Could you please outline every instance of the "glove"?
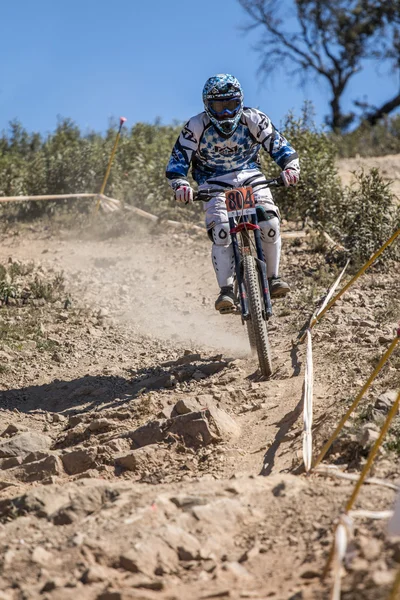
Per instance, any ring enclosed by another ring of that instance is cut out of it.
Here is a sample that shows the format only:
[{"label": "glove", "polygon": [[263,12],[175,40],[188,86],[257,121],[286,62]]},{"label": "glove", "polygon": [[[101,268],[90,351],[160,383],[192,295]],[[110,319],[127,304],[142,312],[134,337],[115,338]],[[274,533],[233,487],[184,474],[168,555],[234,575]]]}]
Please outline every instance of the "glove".
[{"label": "glove", "polygon": [[282,180],[285,187],[289,187],[291,185],[295,185],[298,183],[299,179],[299,174],[295,171],[291,169],[287,169],[283,171],[282,171],[280,175]]},{"label": "glove", "polygon": [[181,202],[186,204],[194,202],[193,201],[193,189],[189,186],[179,186],[175,191],[175,199],[177,202]]}]

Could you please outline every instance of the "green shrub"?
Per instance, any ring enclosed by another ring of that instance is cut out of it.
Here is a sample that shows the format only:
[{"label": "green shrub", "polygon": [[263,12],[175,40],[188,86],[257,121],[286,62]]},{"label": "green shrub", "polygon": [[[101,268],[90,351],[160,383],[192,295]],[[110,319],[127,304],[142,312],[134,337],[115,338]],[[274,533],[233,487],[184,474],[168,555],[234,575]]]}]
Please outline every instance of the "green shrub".
[{"label": "green shrub", "polygon": [[[356,184],[349,188],[342,190],[335,163],[338,151],[343,155],[363,145],[377,148],[383,152],[385,147],[395,149],[400,137],[400,117],[394,118],[372,129],[365,128],[339,138],[318,129],[313,122],[313,112],[310,104],[305,104],[299,119],[290,113],[280,128],[299,154],[301,167],[301,181],[296,187],[274,189],[274,196],[284,218],[307,223],[317,230],[324,230],[350,249],[350,256],[355,263],[366,260],[390,235],[399,222],[394,210],[389,185],[383,182],[377,171],[357,175]],[[0,196],[94,192],[99,192],[115,138],[115,127],[110,126],[105,136],[92,132],[83,135],[71,120],[65,119],[59,122],[55,131],[44,139],[38,133],[28,134],[17,121],[10,124],[10,134],[0,137]],[[180,220],[200,220],[202,209],[199,203],[190,208],[182,208],[173,201],[172,193],[165,177],[165,169],[173,146],[181,128],[179,124],[165,126],[157,122],[153,124],[138,123],[131,128],[123,131],[105,194],[136,205],[158,216]],[[4,216],[14,218],[31,218],[52,213],[56,210],[73,208],[74,212],[89,213],[94,202],[65,200],[65,202],[35,202],[0,205],[0,211]],[[262,168],[268,179],[277,176],[280,169],[262,152]],[[38,290],[46,296],[47,292],[38,285]]]},{"label": "green shrub", "polygon": [[396,115],[391,117],[386,117],[373,126],[367,123],[364,123],[354,131],[341,135],[331,134],[331,138],[335,144],[337,148],[338,155],[343,158],[358,156],[365,157],[400,153],[400,115]]},{"label": "green shrub", "polygon": [[[349,255],[354,265],[359,265],[364,262],[390,238],[394,232],[400,228],[400,213],[395,205],[393,195],[390,190],[390,184],[383,180],[378,169],[373,169],[366,173],[362,170],[354,174],[355,180],[352,186],[345,188],[343,192],[341,205],[338,209],[335,218],[328,229],[334,233],[350,251]],[[400,259],[400,252],[399,239],[388,252],[393,258]]]},{"label": "green shrub", "polygon": [[[300,156],[301,176],[298,186],[288,188],[278,188],[273,191],[274,197],[284,217],[288,219],[311,220],[314,224],[318,223],[324,225],[332,219],[332,213],[340,200],[341,192],[341,187],[335,162],[336,156],[336,148],[331,138],[324,131],[319,131],[313,121],[313,109],[307,102],[303,108],[301,118],[296,118],[291,112],[280,129]],[[268,178],[277,176],[280,170],[265,154],[262,159],[263,170]]]}]

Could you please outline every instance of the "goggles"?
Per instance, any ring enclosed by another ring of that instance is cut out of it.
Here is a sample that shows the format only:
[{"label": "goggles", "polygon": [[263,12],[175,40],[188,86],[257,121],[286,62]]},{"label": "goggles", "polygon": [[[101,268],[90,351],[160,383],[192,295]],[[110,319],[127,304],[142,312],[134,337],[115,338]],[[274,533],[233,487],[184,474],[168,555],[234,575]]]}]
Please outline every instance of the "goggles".
[{"label": "goggles", "polygon": [[241,100],[238,98],[229,98],[227,99],[223,99],[209,100],[208,105],[211,112],[217,117],[233,117],[238,111],[241,105]]}]

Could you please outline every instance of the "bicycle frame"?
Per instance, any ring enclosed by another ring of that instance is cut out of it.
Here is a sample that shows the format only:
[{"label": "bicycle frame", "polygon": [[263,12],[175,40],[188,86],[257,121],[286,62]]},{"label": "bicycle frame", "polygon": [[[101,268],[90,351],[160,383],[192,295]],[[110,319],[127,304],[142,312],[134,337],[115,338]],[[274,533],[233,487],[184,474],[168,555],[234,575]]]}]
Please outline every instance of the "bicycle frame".
[{"label": "bicycle frame", "polygon": [[250,240],[248,232],[253,231],[257,257],[256,258],[258,267],[264,303],[264,317],[267,321],[272,315],[272,306],[271,302],[265,261],[262,249],[260,228],[258,222],[257,213],[249,217],[246,215],[239,217],[237,223],[235,217],[229,217],[229,224],[235,263],[236,278],[238,287],[242,318],[246,322],[250,317],[248,302],[243,277],[242,258],[238,239],[238,235],[242,235],[242,252],[247,253],[251,252],[250,244]]}]

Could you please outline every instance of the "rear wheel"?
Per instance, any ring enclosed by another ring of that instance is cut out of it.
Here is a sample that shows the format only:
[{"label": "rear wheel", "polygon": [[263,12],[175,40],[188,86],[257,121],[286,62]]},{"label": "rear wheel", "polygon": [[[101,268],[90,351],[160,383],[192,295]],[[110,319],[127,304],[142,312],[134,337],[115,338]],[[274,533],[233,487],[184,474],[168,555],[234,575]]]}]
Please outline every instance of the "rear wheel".
[{"label": "rear wheel", "polygon": [[254,258],[250,254],[243,257],[244,276],[249,305],[250,318],[247,322],[247,328],[250,344],[252,351],[256,350],[258,357],[260,369],[262,374],[267,377],[271,376],[272,372],[271,350],[268,337],[266,322],[263,316],[263,301],[260,291],[258,272]]}]

